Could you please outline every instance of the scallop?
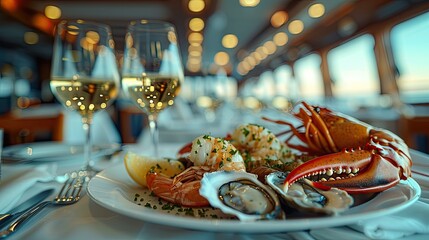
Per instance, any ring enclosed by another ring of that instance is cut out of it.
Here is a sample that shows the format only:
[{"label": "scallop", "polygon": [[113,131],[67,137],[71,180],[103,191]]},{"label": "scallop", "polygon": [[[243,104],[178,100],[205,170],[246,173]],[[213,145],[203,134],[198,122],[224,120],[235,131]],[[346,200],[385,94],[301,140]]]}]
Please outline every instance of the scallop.
[{"label": "scallop", "polygon": [[306,179],[299,180],[288,187],[287,192],[284,191],[283,186],[287,173],[281,172],[274,172],[266,176],[266,183],[279,194],[288,205],[300,211],[309,212],[321,213],[329,215],[336,215],[350,208],[354,204],[354,199],[345,191],[336,188],[332,188],[326,191],[313,187],[310,180]]},{"label": "scallop", "polygon": [[259,181],[256,175],[247,172],[225,171],[216,171],[218,172],[206,173],[202,179],[199,193],[208,200],[212,207],[219,208],[222,212],[236,216],[242,221],[253,221],[267,219],[283,219],[284,217],[280,202],[275,192],[270,188]]}]

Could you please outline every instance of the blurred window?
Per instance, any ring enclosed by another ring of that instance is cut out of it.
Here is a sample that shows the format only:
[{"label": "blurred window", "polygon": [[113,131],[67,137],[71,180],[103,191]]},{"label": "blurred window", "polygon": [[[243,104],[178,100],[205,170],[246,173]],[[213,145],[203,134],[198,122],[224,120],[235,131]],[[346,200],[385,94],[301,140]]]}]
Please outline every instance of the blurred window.
[{"label": "blurred window", "polygon": [[406,21],[395,26],[391,32],[391,38],[393,55],[397,68],[399,72],[398,85],[402,99],[406,102],[422,102],[428,98],[429,94],[429,69],[428,65],[429,51],[429,13],[426,13]]},{"label": "blurred window", "polygon": [[324,98],[324,93],[323,80],[320,67],[321,63],[321,57],[317,54],[311,54],[296,61],[294,66],[295,74],[296,79],[298,80],[301,97],[306,101],[314,103],[320,103]]},{"label": "blurred window", "polygon": [[293,81],[292,76],[292,70],[290,66],[288,65],[281,65],[274,70],[274,75],[275,83],[276,95],[278,95],[288,97],[292,97],[290,92],[291,82]]},{"label": "blurred window", "polygon": [[274,76],[272,71],[265,71],[259,76],[258,83],[258,89],[259,89],[257,97],[264,102],[267,102],[272,100],[272,99],[275,95],[275,83]]},{"label": "blurred window", "polygon": [[354,104],[357,105],[372,105],[377,102],[380,92],[380,83],[374,50],[375,41],[371,34],[365,34],[335,48],[329,51],[327,58],[328,60],[329,69],[332,80],[332,88],[334,97],[341,102]]}]

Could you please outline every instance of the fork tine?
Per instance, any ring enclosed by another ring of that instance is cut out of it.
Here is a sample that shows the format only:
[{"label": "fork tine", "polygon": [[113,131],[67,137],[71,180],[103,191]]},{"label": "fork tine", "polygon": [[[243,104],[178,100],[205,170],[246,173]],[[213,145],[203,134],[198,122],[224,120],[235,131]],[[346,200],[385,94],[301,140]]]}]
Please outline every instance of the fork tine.
[{"label": "fork tine", "polygon": [[49,205],[68,205],[76,203],[80,199],[80,195],[85,184],[89,181],[89,177],[87,171],[80,171],[78,172],[72,172],[64,183],[59,192],[57,196],[51,201],[44,201],[33,207],[10,224],[8,228],[0,232],[0,238],[6,237],[11,234],[15,232],[24,222],[39,212],[45,207]]},{"label": "fork tine", "polygon": [[75,201],[79,200],[81,191],[82,191],[83,186],[86,181],[86,176],[84,172],[80,172],[79,175],[79,177],[76,182],[73,186],[74,186],[74,188],[71,195],[72,195]]},{"label": "fork tine", "polygon": [[74,186],[77,179],[77,173],[75,172],[73,172],[69,174],[69,178],[65,181],[61,189],[55,199],[55,201],[68,201],[73,194]]},{"label": "fork tine", "polygon": [[57,195],[55,199],[55,200],[59,200],[63,198],[66,195],[70,188],[70,185],[73,180],[71,177],[67,179],[64,183],[61,189]]}]

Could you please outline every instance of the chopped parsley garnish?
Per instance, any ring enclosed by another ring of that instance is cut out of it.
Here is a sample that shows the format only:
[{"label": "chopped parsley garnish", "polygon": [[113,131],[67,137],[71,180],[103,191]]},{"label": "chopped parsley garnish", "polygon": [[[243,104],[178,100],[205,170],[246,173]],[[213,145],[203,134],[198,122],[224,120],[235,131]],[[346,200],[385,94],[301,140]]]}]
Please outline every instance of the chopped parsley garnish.
[{"label": "chopped parsley garnish", "polygon": [[224,166],[224,162],[222,160],[219,164],[219,168],[222,168]]},{"label": "chopped parsley garnish", "polygon": [[235,150],[231,149],[229,153],[232,155],[235,155],[236,154],[238,150]]},{"label": "chopped parsley garnish", "polygon": [[246,138],[250,132],[247,128],[243,128],[242,131],[243,134]]}]

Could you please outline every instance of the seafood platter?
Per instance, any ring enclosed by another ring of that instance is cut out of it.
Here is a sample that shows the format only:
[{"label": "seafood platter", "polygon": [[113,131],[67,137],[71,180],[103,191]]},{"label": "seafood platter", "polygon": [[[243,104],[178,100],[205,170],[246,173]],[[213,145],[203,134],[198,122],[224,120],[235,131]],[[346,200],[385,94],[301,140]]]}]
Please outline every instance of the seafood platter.
[{"label": "seafood platter", "polygon": [[[343,114],[302,102],[294,110],[292,114],[300,124],[296,125],[282,119],[263,119],[285,128],[283,132],[274,133],[264,126],[250,123],[241,125],[225,137],[201,135],[178,151],[176,159],[152,159],[127,152],[125,158],[125,169],[129,176],[136,184],[134,196],[125,196],[143,211],[162,209],[160,213],[182,218],[202,218],[217,224],[221,221],[229,221],[245,223],[287,224],[289,220],[294,224],[303,219],[332,219],[344,217],[341,221],[332,220],[337,225],[352,223],[356,219],[350,218],[350,212],[357,213],[353,209],[395,189],[411,180],[411,169],[412,161],[407,146],[402,139],[390,131],[374,127]],[[405,194],[408,199],[400,203],[396,210],[402,209],[418,199],[419,185],[412,181],[411,194]],[[283,228],[283,230],[293,230],[301,227]],[[390,213],[388,210],[371,216]],[[151,215],[156,223],[156,215]]]}]

